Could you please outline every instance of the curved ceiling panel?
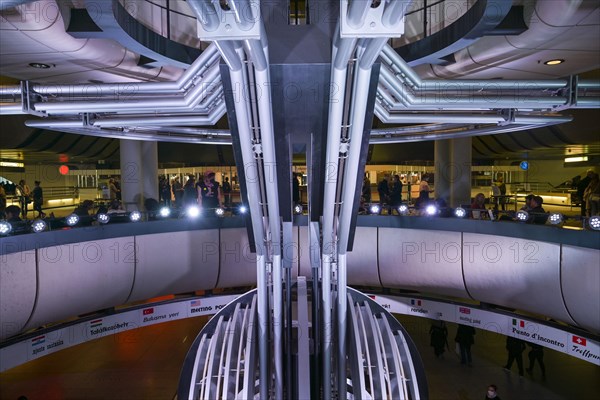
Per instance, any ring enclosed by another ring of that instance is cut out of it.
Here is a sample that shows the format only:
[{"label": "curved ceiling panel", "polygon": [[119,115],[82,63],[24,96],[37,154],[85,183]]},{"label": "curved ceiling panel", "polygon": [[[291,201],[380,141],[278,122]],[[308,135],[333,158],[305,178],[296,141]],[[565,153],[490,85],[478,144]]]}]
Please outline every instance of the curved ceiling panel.
[{"label": "curved ceiling panel", "polygon": [[[99,39],[77,39],[65,32],[65,22],[61,13],[70,11],[61,2],[59,7],[53,0],[42,0],[4,11],[0,14],[3,18],[0,27],[0,51],[2,74],[21,80],[31,80],[44,83],[86,83],[92,81],[115,82],[149,80],[174,80],[181,74],[181,70],[175,67],[149,68],[138,65],[139,56],[111,40]],[[43,69],[30,67],[29,63],[42,63],[51,67]]]},{"label": "curved ceiling panel", "polygon": [[[520,35],[499,37],[484,37],[465,49],[459,51],[454,54],[456,62],[445,67],[431,66],[422,66],[418,70],[422,77],[443,77],[468,76],[474,78],[533,78],[533,74],[558,78],[566,75],[598,68],[600,61],[598,57],[598,33],[600,29],[599,19],[594,20],[593,16],[597,14],[600,5],[596,0],[579,2],[567,1],[552,1],[538,0],[533,7],[531,2],[525,2],[525,20],[529,29]],[[539,57],[548,57],[559,52],[563,56],[559,58],[568,58],[570,64],[549,67],[537,61],[546,61]]]}]

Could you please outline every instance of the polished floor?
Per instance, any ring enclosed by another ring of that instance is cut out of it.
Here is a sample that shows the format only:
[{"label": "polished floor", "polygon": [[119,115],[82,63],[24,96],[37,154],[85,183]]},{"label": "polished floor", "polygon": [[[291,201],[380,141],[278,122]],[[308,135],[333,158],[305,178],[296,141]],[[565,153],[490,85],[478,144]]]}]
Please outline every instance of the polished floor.
[{"label": "polished floor", "polygon": [[[151,326],[96,340],[52,354],[0,374],[0,400],[16,400],[23,394],[30,400],[78,399],[125,399],[130,400],[171,399],[175,398],[180,368],[189,346],[207,319],[205,316]],[[600,367],[550,350],[545,349],[546,379],[542,379],[539,368],[519,379],[515,364],[511,373],[501,369],[506,361],[505,338],[499,335],[478,330],[473,349],[474,361],[472,367],[462,367],[453,351],[446,352],[443,359],[436,359],[429,344],[430,320],[414,317],[398,316],[419,348],[427,373],[431,400],[480,400],[484,398],[487,386],[492,383],[498,385],[498,394],[504,400],[580,400],[595,399],[600,391]],[[452,350],[456,325],[449,324],[449,343]]]}]

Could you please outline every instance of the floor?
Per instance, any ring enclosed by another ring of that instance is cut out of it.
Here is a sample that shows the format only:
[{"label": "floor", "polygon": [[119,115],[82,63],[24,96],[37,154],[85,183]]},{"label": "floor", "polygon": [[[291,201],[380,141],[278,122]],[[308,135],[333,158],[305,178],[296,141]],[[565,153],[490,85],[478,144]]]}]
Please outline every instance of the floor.
[{"label": "floor", "polygon": [[[23,394],[30,400],[78,399],[125,399],[132,400],[171,399],[175,397],[180,369],[188,348],[207,319],[205,316],[155,325],[96,340],[52,354],[0,374],[0,399],[15,400]],[[502,367],[506,361],[505,337],[486,331],[478,331],[473,349],[473,367],[462,367],[454,351],[445,352],[444,359],[436,359],[429,344],[429,320],[415,317],[398,316],[418,346],[427,372],[431,400],[483,400],[488,385],[494,382],[498,387],[498,395],[504,400],[583,400],[597,398],[596,394],[600,392],[600,367],[547,349],[544,354],[548,378],[542,379],[538,368],[532,374],[519,378],[515,364],[511,372],[504,371]],[[449,324],[449,343],[452,350],[456,325]]]}]

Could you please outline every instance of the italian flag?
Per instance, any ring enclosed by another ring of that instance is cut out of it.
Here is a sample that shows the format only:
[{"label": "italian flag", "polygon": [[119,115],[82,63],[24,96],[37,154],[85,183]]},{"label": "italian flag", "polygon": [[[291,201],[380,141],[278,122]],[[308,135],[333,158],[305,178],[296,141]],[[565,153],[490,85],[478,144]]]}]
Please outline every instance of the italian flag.
[{"label": "italian flag", "polygon": [[525,326],[525,321],[512,318],[512,324],[513,326],[517,326],[521,328],[524,328]]}]

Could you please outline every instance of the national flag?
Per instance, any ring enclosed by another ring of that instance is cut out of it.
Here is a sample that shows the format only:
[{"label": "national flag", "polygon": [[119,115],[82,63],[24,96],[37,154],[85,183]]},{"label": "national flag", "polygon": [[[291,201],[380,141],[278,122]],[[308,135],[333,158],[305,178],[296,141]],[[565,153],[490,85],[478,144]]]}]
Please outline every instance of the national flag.
[{"label": "national flag", "polygon": [[420,306],[422,305],[422,301],[420,300],[411,299],[411,305],[416,306]]},{"label": "national flag", "polygon": [[459,312],[463,314],[470,314],[471,312],[470,308],[464,307],[459,307]]},{"label": "national flag", "polygon": [[572,337],[572,342],[583,346],[586,346],[586,342],[587,342],[586,338],[581,337],[574,335]]},{"label": "national flag", "polygon": [[102,325],[102,319],[98,319],[90,322],[90,327],[93,328],[98,327]]},{"label": "national flag", "polygon": [[193,307],[197,307],[201,305],[201,301],[199,300],[193,300],[190,302],[190,306]]},{"label": "national flag", "polygon": [[513,326],[517,326],[521,328],[524,328],[525,326],[525,321],[512,318],[512,324]]},{"label": "national flag", "polygon": [[143,315],[147,315],[155,313],[154,312],[154,308],[148,308],[143,310]]},{"label": "national flag", "polygon": [[43,344],[45,341],[45,335],[43,335],[32,339],[31,342],[32,346],[35,346]]}]

